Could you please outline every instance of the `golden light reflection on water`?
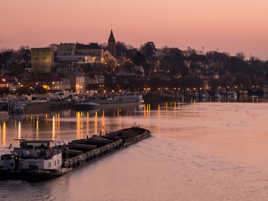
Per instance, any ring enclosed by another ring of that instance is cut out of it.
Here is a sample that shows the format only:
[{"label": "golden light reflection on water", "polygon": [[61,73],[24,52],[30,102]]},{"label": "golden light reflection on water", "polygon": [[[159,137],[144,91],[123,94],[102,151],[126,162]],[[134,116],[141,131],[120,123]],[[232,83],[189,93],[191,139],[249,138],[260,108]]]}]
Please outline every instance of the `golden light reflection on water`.
[{"label": "golden light reflection on water", "polygon": [[151,113],[151,104],[148,104],[148,111],[147,109],[148,116],[150,119]]},{"label": "golden light reflection on water", "polygon": [[21,121],[19,121],[18,124],[18,132],[17,139],[22,139],[22,131],[21,133],[22,130],[21,125]]},{"label": "golden light reflection on water", "polygon": [[6,122],[4,122],[3,125],[3,134],[2,145],[5,146],[6,146]]},{"label": "golden light reflection on water", "polygon": [[36,123],[36,138],[39,138],[39,120],[37,118]]},{"label": "golden light reflection on water", "polygon": [[80,116],[81,114],[80,119],[80,138],[83,138],[84,136],[83,128],[84,126],[83,115],[82,111],[81,113]]},{"label": "golden light reflection on water", "polygon": [[146,111],[147,105],[145,103],[144,108],[144,117],[146,117]]},{"label": "golden light reflection on water", "polygon": [[58,114],[57,119],[57,130],[60,130],[60,114]]},{"label": "golden light reflection on water", "polygon": [[145,104],[144,107],[144,118],[150,118],[151,114],[151,104]]},{"label": "golden light reflection on water", "polygon": [[252,99],[252,103],[259,103],[259,97],[257,96],[252,96],[251,101]]},{"label": "golden light reflection on water", "polygon": [[95,112],[94,125],[94,134],[97,135],[98,133],[98,114],[99,113]]},{"label": "golden light reflection on water", "polygon": [[86,134],[89,138],[90,125],[90,121],[89,123],[90,120],[89,118],[89,114],[87,111],[86,124]]},{"label": "golden light reflection on water", "polygon": [[105,116],[104,109],[102,113],[101,124],[101,133],[104,134],[105,132]]},{"label": "golden light reflection on water", "polygon": [[[130,108],[118,107],[111,111],[109,110],[94,111],[92,116],[90,112],[60,113],[39,115],[28,115],[26,119],[22,121],[15,121],[16,123],[9,124],[2,122],[0,126],[1,126],[0,144],[3,145],[9,144],[12,140],[7,137],[7,129],[11,132],[13,130],[8,127],[15,128],[15,135],[19,139],[25,137],[32,137],[37,139],[42,138],[50,139],[54,140],[59,139],[71,139],[75,138],[80,139],[93,134],[97,135],[100,133],[104,134],[105,133],[112,130],[122,129],[128,126],[132,126],[136,124],[140,126],[143,126],[149,129],[157,129],[160,133],[160,125],[152,123],[155,121],[160,122],[167,117],[176,118],[177,113],[180,106],[180,102],[173,102],[169,104],[167,103],[157,105],[145,104],[143,108],[141,107]],[[31,130],[26,130],[30,127],[24,126],[30,123],[32,123]],[[26,136],[22,136],[22,129],[25,129]],[[131,119],[134,114],[135,118]]]},{"label": "golden light reflection on water", "polygon": [[78,112],[76,114],[76,132],[77,130],[76,134],[76,138],[79,139],[81,138],[81,114],[82,113]]},{"label": "golden light reflection on water", "polygon": [[56,124],[55,120],[55,116],[53,116],[52,123],[52,140],[55,140],[56,134],[56,128],[55,124]]}]

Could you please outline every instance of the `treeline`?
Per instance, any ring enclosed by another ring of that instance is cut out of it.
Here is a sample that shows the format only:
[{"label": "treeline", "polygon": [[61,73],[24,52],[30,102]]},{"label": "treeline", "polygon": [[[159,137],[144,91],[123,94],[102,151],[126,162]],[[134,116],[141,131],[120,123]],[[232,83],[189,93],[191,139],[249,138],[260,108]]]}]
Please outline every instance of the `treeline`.
[{"label": "treeline", "polygon": [[177,48],[171,48],[165,47],[158,50],[153,42],[147,42],[138,49],[132,48],[121,43],[117,43],[117,50],[119,54],[128,58],[134,63],[132,64],[143,66],[146,76],[150,81],[146,83],[151,87],[199,87],[203,85],[204,81],[208,81],[209,86],[213,88],[221,87],[228,88],[251,88],[252,86],[265,84],[268,78],[268,61],[263,61],[255,57],[251,57],[247,60],[243,53],[238,53],[234,56],[232,56],[227,53],[212,51],[205,53],[200,53],[193,49],[189,48],[188,50],[184,51]]},{"label": "treeline", "polygon": [[[266,83],[268,79],[268,61],[261,60],[255,57],[246,58],[242,52],[232,56],[227,53],[212,51],[205,53],[201,53],[193,49],[182,50],[178,48],[171,48],[167,47],[161,48],[156,48],[154,42],[148,42],[144,44],[139,48],[134,48],[121,42],[117,42],[116,47],[116,58],[117,64],[114,62],[107,62],[106,66],[89,69],[85,69],[85,71],[97,71],[103,73],[106,79],[106,86],[112,88],[137,89],[150,88],[154,89],[159,88],[202,88],[206,82],[213,90],[219,87],[228,88],[234,88],[249,89],[255,86],[260,86]],[[25,72],[25,68],[30,66],[31,53],[29,49],[23,47],[16,51],[12,50],[2,50],[0,53],[0,69],[14,75]],[[119,76],[118,72],[123,69],[128,72],[129,76]],[[136,67],[142,67],[144,73],[144,77],[141,73],[140,69]]]}]

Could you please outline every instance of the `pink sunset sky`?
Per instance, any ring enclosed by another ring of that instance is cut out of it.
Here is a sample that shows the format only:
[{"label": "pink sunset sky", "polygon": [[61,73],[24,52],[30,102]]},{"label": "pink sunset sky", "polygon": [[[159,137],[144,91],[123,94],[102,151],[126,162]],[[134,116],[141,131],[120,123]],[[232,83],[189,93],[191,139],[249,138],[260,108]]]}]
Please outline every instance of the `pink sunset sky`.
[{"label": "pink sunset sky", "polygon": [[184,49],[190,46],[195,49],[204,51],[217,50],[234,54],[238,52],[244,52],[246,56],[255,56],[264,59],[268,59],[268,0],[168,0],[52,0],[0,0],[0,49],[5,48],[17,48],[23,45],[27,45],[31,47],[41,47],[46,46],[52,43],[67,42],[80,42],[84,43],[93,42],[97,42],[101,43],[106,42],[111,28],[112,27],[117,40],[138,47],[142,44],[148,41],[154,41],[157,47],[169,46]]}]

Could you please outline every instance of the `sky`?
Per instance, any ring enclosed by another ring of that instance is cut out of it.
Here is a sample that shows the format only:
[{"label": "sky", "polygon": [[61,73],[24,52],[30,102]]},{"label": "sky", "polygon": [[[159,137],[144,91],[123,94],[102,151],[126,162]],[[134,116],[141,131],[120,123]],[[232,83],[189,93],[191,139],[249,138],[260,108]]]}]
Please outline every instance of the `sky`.
[{"label": "sky", "polygon": [[111,27],[113,29],[116,40],[124,42],[135,47],[139,47],[147,41],[154,41],[158,49],[165,46],[172,47],[177,47],[184,50],[189,47],[206,52],[214,50],[223,52],[227,52],[233,55],[239,52],[244,52],[246,56],[254,56],[264,59],[268,59],[268,0],[0,0],[0,49],[9,48],[19,48],[20,46],[39,47],[45,47],[52,43],[69,42],[78,42],[85,43],[94,42],[103,43],[107,41]]}]

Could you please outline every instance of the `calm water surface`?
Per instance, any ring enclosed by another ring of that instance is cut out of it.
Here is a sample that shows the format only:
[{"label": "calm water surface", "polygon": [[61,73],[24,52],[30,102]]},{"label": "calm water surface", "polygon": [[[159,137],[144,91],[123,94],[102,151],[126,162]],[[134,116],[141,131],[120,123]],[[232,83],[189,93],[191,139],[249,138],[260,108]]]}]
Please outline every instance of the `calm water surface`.
[{"label": "calm water surface", "polygon": [[35,115],[29,115],[25,118],[9,119],[1,122],[0,145],[7,146],[11,143],[17,144],[16,138],[33,138],[63,140],[79,138],[132,126],[135,124],[152,130],[153,137],[76,170],[64,176],[50,181],[33,184],[21,181],[0,181],[0,201],[172,201],[176,200],[187,201],[223,201],[227,200],[238,201],[263,201],[268,199],[268,104],[230,103],[206,103],[183,105],[176,103],[170,103],[156,106],[147,105],[143,108],[139,107],[117,108],[110,110],[86,113],[68,111],[55,114]]}]

